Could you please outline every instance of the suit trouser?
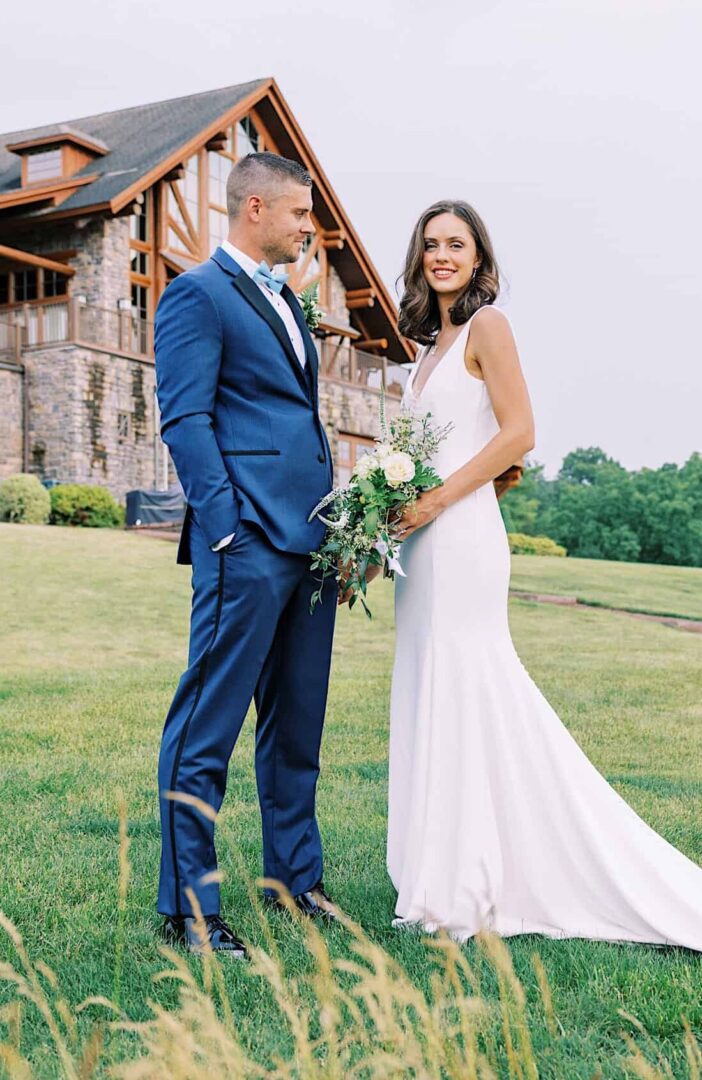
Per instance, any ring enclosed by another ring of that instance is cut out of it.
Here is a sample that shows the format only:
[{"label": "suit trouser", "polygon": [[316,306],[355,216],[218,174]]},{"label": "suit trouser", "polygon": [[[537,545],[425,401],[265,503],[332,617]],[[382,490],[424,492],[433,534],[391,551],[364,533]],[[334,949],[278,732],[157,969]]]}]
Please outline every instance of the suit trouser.
[{"label": "suit trouser", "polygon": [[229,760],[252,699],[256,702],[256,775],[263,830],[264,875],[281,881],[294,895],[312,888],[322,877],[322,847],[315,815],[315,799],[336,607],[333,589],[311,615],[308,602],[316,584],[309,570],[309,556],[276,551],[256,526],[242,520],[232,543],[224,552],[211,552],[195,520],[191,527],[193,587],[189,665],[180,681],[165,723],[158,769],[162,836],[162,847],[158,910],[164,914],[189,914],[191,910],[184,888],[191,886],[205,915],[219,913],[219,884],[200,880],[217,869],[213,822],[192,805],[163,797],[169,791],[191,795],[219,811],[224,798]]}]

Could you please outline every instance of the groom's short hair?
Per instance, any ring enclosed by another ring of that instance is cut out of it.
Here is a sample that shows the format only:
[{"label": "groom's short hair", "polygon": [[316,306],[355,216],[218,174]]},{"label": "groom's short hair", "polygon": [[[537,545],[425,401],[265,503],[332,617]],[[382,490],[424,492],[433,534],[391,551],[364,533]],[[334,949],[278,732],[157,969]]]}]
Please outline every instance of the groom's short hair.
[{"label": "groom's short hair", "polygon": [[291,181],[309,187],[313,187],[313,180],[308,171],[298,162],[268,151],[249,154],[239,160],[233,167],[228,177],[226,188],[228,217],[230,221],[237,218],[247,198],[254,195],[273,197],[277,193],[276,189]]}]

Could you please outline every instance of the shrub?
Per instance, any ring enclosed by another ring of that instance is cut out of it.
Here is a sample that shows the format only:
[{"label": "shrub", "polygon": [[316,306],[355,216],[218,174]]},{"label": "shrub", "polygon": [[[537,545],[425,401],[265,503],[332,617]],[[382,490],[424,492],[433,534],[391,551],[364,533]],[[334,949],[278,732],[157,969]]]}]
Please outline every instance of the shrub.
[{"label": "shrub", "polygon": [[508,533],[510,551],[514,554],[522,554],[556,556],[563,557],[567,555],[566,548],[554,542],[551,538],[544,536],[532,536],[519,533]]},{"label": "shrub", "polygon": [[105,488],[95,485],[59,484],[50,491],[51,509],[51,520],[52,524],[91,527],[115,527],[123,524],[124,517],[123,510],[118,506],[110,492]]},{"label": "shrub", "polygon": [[0,484],[0,521],[35,524],[44,524],[48,521],[51,507],[49,494],[35,475],[21,473],[9,477]]}]

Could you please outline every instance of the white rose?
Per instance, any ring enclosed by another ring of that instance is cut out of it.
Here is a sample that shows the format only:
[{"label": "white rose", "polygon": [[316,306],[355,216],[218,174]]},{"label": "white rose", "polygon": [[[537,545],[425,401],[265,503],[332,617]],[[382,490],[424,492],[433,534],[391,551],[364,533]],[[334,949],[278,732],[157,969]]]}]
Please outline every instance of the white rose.
[{"label": "white rose", "polygon": [[397,487],[403,483],[411,481],[415,474],[415,464],[409,456],[409,455],[403,452],[396,452],[389,455],[383,463],[383,468],[387,481],[391,487]]},{"label": "white rose", "polygon": [[374,454],[368,453],[364,453],[357,461],[353,470],[353,476],[360,479],[364,479],[375,469],[379,467],[379,463]]}]

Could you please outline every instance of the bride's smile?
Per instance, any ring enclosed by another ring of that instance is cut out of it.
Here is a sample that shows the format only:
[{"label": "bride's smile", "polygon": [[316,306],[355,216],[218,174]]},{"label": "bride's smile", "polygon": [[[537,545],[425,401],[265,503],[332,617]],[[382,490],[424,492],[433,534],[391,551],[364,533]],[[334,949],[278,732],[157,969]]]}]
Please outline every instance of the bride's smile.
[{"label": "bride's smile", "polygon": [[423,271],[428,285],[437,292],[445,295],[460,294],[469,283],[479,263],[479,258],[475,241],[465,223],[454,214],[444,213],[432,219],[425,232],[424,242]]}]

